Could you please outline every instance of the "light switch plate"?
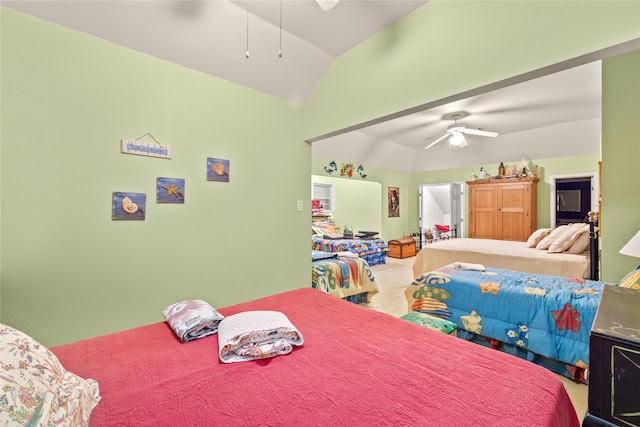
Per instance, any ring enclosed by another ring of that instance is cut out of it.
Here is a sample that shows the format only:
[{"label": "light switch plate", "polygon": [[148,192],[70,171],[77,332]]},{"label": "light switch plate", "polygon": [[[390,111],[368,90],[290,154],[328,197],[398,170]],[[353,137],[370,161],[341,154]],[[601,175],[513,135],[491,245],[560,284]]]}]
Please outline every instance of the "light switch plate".
[{"label": "light switch plate", "polygon": [[297,201],[297,210],[298,212],[302,212],[303,210],[303,202],[301,201]]}]

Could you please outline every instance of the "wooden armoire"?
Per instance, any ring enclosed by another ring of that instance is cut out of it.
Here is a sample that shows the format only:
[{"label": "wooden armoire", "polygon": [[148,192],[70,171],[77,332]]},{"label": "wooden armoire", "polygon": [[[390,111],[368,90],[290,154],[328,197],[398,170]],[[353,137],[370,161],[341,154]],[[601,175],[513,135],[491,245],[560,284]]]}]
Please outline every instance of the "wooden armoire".
[{"label": "wooden armoire", "polygon": [[537,229],[537,184],[539,180],[537,177],[524,177],[522,178],[513,178],[467,181],[469,210],[468,219],[468,237],[490,239],[520,241],[526,241],[531,234]]}]

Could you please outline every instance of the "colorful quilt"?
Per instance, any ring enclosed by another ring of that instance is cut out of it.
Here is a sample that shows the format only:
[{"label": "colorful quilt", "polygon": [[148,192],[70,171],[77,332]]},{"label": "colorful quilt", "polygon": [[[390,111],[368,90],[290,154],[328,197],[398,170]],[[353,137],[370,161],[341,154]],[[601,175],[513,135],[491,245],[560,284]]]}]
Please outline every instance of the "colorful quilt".
[{"label": "colorful quilt", "polygon": [[354,295],[367,293],[367,302],[371,302],[371,298],[380,291],[369,265],[363,258],[343,257],[337,257],[312,261],[312,281],[311,286],[329,294],[342,298],[346,298]]},{"label": "colorful quilt", "polygon": [[321,237],[312,236],[312,250],[328,252],[339,252],[348,251],[353,253],[366,260],[370,266],[380,264],[386,264],[386,256],[389,251],[388,246],[384,240],[380,239],[325,239]]},{"label": "colorful quilt", "polygon": [[434,315],[456,323],[459,337],[461,331],[465,331],[524,350],[586,371],[589,363],[589,334],[605,282],[536,274],[489,268],[484,271],[460,270],[447,266],[419,276],[405,292],[411,310]]}]

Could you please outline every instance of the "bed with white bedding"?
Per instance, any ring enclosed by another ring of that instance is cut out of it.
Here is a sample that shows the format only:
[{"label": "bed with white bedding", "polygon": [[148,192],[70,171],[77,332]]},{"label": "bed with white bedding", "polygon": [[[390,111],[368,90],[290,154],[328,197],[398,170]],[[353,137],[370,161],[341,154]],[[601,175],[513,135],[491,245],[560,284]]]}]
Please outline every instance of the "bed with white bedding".
[{"label": "bed with white bedding", "polygon": [[575,254],[563,252],[555,253],[527,247],[525,242],[470,238],[459,238],[446,240],[427,245],[421,249],[414,260],[413,269],[413,274],[416,279],[425,273],[455,262],[461,262],[481,264],[490,267],[532,273],[566,277],[583,278],[589,278],[590,274],[589,252]]}]

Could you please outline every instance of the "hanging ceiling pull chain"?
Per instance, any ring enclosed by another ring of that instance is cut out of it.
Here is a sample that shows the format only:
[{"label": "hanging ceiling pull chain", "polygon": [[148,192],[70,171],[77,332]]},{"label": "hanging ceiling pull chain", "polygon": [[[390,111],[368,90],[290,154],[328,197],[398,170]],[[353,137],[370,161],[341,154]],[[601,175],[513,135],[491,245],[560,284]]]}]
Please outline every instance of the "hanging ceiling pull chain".
[{"label": "hanging ceiling pull chain", "polygon": [[246,9],[247,14],[246,19],[246,48],[245,57],[248,59],[250,55],[249,52],[249,0],[247,0]]},{"label": "hanging ceiling pull chain", "polygon": [[280,38],[279,42],[280,42],[279,46],[278,57],[282,58],[282,0],[280,0],[280,35],[279,33]]}]

